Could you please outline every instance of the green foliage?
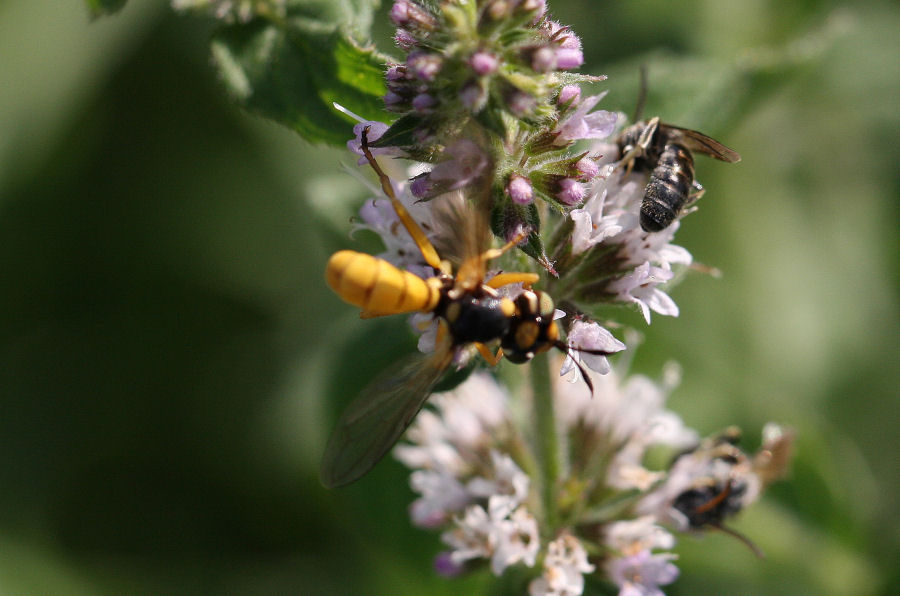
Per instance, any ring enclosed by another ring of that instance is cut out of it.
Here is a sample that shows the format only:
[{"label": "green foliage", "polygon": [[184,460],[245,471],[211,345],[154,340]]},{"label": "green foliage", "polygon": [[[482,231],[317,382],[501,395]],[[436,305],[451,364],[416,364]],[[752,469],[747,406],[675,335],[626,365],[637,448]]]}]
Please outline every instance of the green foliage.
[{"label": "green foliage", "polygon": [[92,16],[96,18],[105,15],[112,14],[120,10],[125,4],[127,0],[85,0]]},{"label": "green foliage", "polygon": [[285,125],[311,141],[341,145],[349,138],[350,120],[332,107],[335,101],[363,117],[376,118],[382,111],[381,97],[384,93],[383,76],[383,59],[371,49],[362,48],[337,29],[320,33],[314,26],[303,27],[291,20],[288,27],[260,21],[243,26],[235,25],[222,28],[215,36],[212,45],[213,58],[222,79],[235,99],[247,109]]}]

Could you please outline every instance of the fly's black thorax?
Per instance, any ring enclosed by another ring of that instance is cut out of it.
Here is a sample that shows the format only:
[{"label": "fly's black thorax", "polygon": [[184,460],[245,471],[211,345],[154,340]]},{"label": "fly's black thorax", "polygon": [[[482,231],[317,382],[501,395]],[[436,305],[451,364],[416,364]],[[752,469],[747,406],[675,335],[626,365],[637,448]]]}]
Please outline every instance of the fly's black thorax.
[{"label": "fly's black thorax", "polygon": [[500,339],[508,333],[511,322],[512,306],[509,300],[500,297],[488,288],[484,288],[479,294],[463,293],[457,296],[452,289],[444,291],[434,313],[446,321],[454,344],[478,342],[485,343]]},{"label": "fly's black thorax", "polygon": [[558,340],[559,335],[558,328],[553,319],[555,309],[552,299],[545,293],[537,291],[526,290],[515,299],[516,314],[511,318],[511,323],[508,333],[501,339],[501,346],[507,359],[515,363],[523,363],[529,361],[538,353],[545,351],[554,345]]}]

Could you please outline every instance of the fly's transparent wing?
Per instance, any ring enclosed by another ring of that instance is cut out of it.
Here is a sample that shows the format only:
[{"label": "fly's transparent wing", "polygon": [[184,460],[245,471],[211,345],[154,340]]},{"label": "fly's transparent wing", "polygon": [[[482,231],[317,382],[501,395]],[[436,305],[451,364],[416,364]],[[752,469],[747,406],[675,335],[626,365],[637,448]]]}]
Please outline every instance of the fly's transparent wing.
[{"label": "fly's transparent wing", "polygon": [[323,458],[320,477],[323,484],[331,489],[350,484],[371,470],[395,444],[423,406],[431,392],[452,360],[452,350],[440,348],[437,353],[429,356],[418,353],[410,355],[396,363],[376,377],[346,409],[342,414],[327,444]]},{"label": "fly's transparent wing", "polygon": [[682,140],[687,147],[692,150],[726,162],[733,163],[741,161],[741,157],[737,152],[725,146],[721,143],[697,131],[693,130],[665,124],[665,128],[679,132]]}]

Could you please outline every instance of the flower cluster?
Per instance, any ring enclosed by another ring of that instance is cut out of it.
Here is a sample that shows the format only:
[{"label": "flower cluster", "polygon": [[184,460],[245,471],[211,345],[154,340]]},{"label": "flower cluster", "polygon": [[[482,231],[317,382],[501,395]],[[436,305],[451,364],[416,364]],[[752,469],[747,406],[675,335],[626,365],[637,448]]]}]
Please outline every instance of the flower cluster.
[{"label": "flower cluster", "polygon": [[286,0],[171,0],[172,8],[177,11],[187,11],[206,12],[227,23],[247,23],[257,16],[284,16],[286,11]]},{"label": "flower cluster", "polygon": [[[766,428],[762,448],[753,458],[737,448],[734,430],[703,441],[664,405],[667,396],[677,382],[677,373],[670,370],[661,383],[639,375],[626,376],[614,368],[605,375],[591,374],[595,388],[593,399],[583,384],[557,383],[554,392],[565,451],[561,468],[567,472],[553,485],[557,524],[551,525],[548,509],[530,479],[539,456],[523,423],[510,406],[511,396],[486,373],[476,373],[454,390],[432,397],[433,410],[424,411],[409,430],[406,443],[396,446],[394,456],[413,470],[409,483],[418,496],[409,510],[414,523],[423,528],[443,530],[441,537],[447,548],[435,561],[436,569],[444,575],[459,575],[483,559],[497,576],[513,564],[537,569],[528,589],[531,595],[582,594],[586,576],[599,570],[625,594],[660,594],[659,587],[675,580],[679,573],[674,561],[675,532],[723,528],[723,523],[757,499],[763,487],[781,475],[788,458],[791,435],[773,425]],[[654,470],[644,467],[651,448],[677,454],[669,466]]]},{"label": "flower cluster", "polygon": [[569,73],[584,62],[580,40],[569,28],[547,18],[543,0],[480,0],[470,3],[448,1],[435,4],[416,0],[396,0],[390,14],[397,29],[394,41],[406,54],[405,61],[389,65],[386,75],[388,91],[384,98],[386,109],[402,115],[386,134],[383,143],[393,145],[411,158],[435,165],[415,178],[410,191],[419,199],[428,200],[454,189],[482,185],[491,194],[492,226],[496,235],[507,240],[520,236],[524,229],[532,232],[529,254],[551,269],[540,245],[541,217],[533,205],[537,198],[563,211],[581,204],[587,196],[587,186],[599,173],[594,152],[570,153],[574,142],[608,137],[614,129],[618,114],[594,109],[603,95],[582,98],[578,82],[592,82],[604,79]]},{"label": "flower cluster", "polygon": [[[479,261],[480,289],[495,276],[515,270],[533,278],[558,307],[559,333],[546,347],[559,348],[558,378],[541,375],[548,363],[538,358],[530,363],[531,380],[513,395],[486,373],[477,371],[451,392],[432,396],[393,455],[412,470],[410,485],[417,496],[409,511],[415,526],[440,531],[445,550],[434,559],[437,572],[452,577],[486,565],[498,576],[514,565],[528,569],[530,595],[575,595],[583,593],[587,576],[597,576],[617,585],[622,595],[657,594],[679,576],[674,549],[677,533],[720,530],[753,544],[725,524],[757,499],[767,484],[781,477],[789,461],[791,434],[775,426],[765,428],[761,451],[751,456],[740,449],[733,429],[703,440],[664,404],[679,379],[675,366],[667,369],[661,382],[623,372],[624,362],[606,359],[627,346],[597,321],[604,306],[617,303],[638,309],[648,325],[652,314],[677,316],[679,311],[666,286],[693,260],[690,252],[673,243],[680,221],[651,233],[641,228],[640,214],[649,176],[646,168],[631,168],[624,153],[618,114],[595,109],[604,95],[583,96],[578,83],[599,80],[566,72],[582,63],[580,41],[571,30],[547,18],[541,0],[422,1],[396,0],[390,13],[406,60],[388,66],[385,106],[400,117],[391,125],[360,119],[348,148],[359,157],[357,163],[382,175],[377,185],[355,170],[376,196],[364,203],[354,228],[377,233],[386,249],[377,257],[434,283],[437,261],[425,259],[423,244],[432,244],[441,261],[441,280],[448,281],[477,255],[492,254]],[[450,317],[429,309],[410,318],[424,353],[449,344],[455,353],[441,362],[462,366],[476,353],[474,339],[438,344],[438,327]],[[516,299],[523,291],[523,284],[495,282],[485,294]],[[486,253],[492,234],[504,242],[518,241],[521,251]],[[415,241],[399,214],[406,210],[428,240]],[[468,296],[454,285],[445,302]]]}]

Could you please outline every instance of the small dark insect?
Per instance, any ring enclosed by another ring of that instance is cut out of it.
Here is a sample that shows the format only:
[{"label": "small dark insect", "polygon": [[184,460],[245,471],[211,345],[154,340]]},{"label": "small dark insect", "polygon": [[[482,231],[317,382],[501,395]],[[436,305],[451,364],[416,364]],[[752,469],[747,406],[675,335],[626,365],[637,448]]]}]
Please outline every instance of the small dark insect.
[{"label": "small dark insect", "polygon": [[[724,523],[743,509],[754,476],[759,486],[757,490],[784,476],[790,457],[793,441],[793,433],[789,430],[780,430],[765,440],[759,452],[751,458],[737,446],[740,439],[740,431],[732,427],[715,436],[705,440],[696,448],[680,454],[675,461],[690,457],[696,462],[705,462],[711,474],[694,478],[692,484],[674,498],[670,505],[685,517],[689,529],[697,531],[714,528],[740,540],[760,558],[764,558],[762,551],[747,537]],[[719,469],[719,473],[713,473],[714,467]],[[727,470],[727,476],[721,473],[723,469]]]},{"label": "small dark insect", "polygon": [[692,152],[698,152],[729,163],[739,162],[741,158],[738,153],[715,140],[696,131],[662,123],[658,116],[646,121],[640,121],[623,130],[617,141],[622,158],[619,162],[629,170],[651,171],[649,182],[645,188],[640,211],[640,223],[643,230],[649,232],[659,231],[669,226],[685,208],[701,197],[705,190],[694,179],[694,164]]}]

